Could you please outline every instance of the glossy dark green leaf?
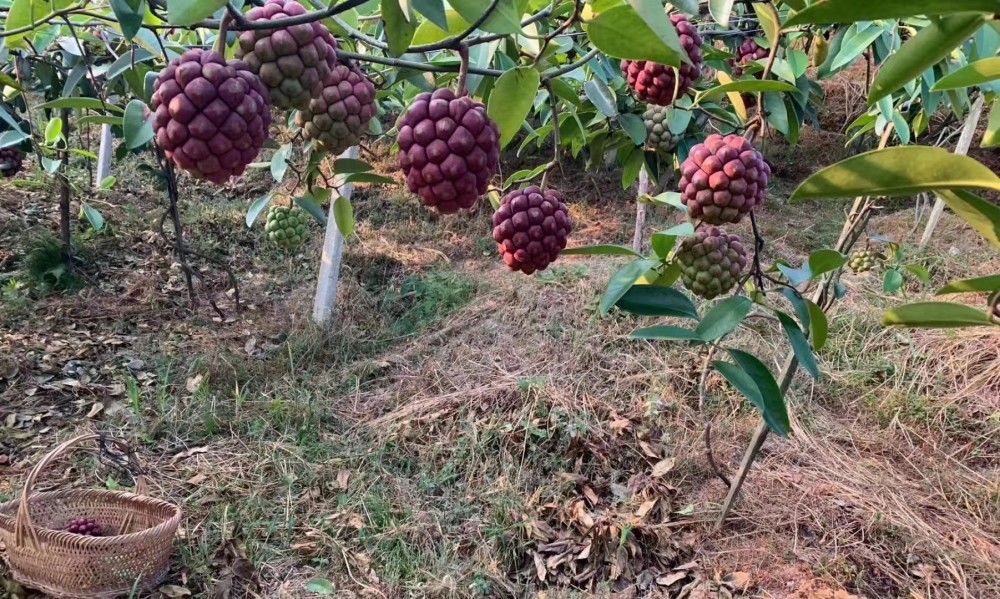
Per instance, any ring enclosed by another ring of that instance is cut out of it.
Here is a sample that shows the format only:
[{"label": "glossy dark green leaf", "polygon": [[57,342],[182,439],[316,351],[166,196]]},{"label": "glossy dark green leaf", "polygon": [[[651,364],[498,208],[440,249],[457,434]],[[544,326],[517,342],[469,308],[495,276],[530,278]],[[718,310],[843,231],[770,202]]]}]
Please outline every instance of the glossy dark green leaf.
[{"label": "glossy dark green leaf", "polygon": [[813,276],[807,264],[800,269],[793,268],[784,264],[779,263],[775,265],[779,271],[788,279],[789,283],[796,287],[797,287],[813,279]]},{"label": "glossy dark green leaf", "polygon": [[368,163],[362,160],[349,158],[337,158],[334,162],[333,169],[335,174],[351,174],[371,171],[374,167]]},{"label": "glossy dark green leaf", "polygon": [[145,117],[147,107],[141,100],[133,99],[126,107],[122,121],[126,148],[135,149],[143,146],[155,137],[152,125],[153,113],[149,112],[149,118]]},{"label": "glossy dark green leaf", "polygon": [[113,11],[118,20],[123,35],[126,41],[131,41],[138,32],[142,23],[146,10],[145,0],[110,0],[110,4]]},{"label": "glossy dark green leaf", "polygon": [[426,18],[430,22],[442,29],[448,29],[448,23],[443,0],[411,0],[414,9]]},{"label": "glossy dark green leaf", "polygon": [[616,117],[619,114],[616,106],[616,99],[613,91],[604,83],[598,79],[591,79],[584,84],[584,91],[587,97],[601,113],[610,118]]},{"label": "glossy dark green leaf", "polygon": [[740,80],[713,87],[698,94],[697,99],[699,102],[721,96],[731,92],[746,93],[769,92],[784,92],[795,93],[799,91],[795,86],[787,82],[772,80],[761,80],[751,79],[749,80]]},{"label": "glossy dark green leaf", "polygon": [[784,399],[780,389],[770,371],[759,359],[748,353],[730,348],[728,352],[736,364],[718,361],[713,363],[716,369],[761,412],[764,419],[770,428],[783,437],[790,435],[790,424]]},{"label": "glossy dark green leaf", "polygon": [[664,287],[653,285],[635,285],[626,291],[615,305],[620,309],[642,316],[667,316],[697,319],[698,315],[696,307],[686,295],[671,287]]},{"label": "glossy dark green leaf", "polygon": [[394,56],[399,56],[405,53],[413,40],[416,30],[416,19],[408,5],[406,11],[401,5],[399,0],[381,0],[381,15],[385,26],[386,38],[389,48],[389,52]]},{"label": "glossy dark green leaf", "polygon": [[809,311],[809,322],[810,338],[815,351],[819,351],[825,346],[828,336],[828,321],[826,315],[820,307],[809,299],[803,299]]},{"label": "glossy dark green leaf", "polygon": [[931,87],[931,91],[941,91],[976,86],[1000,79],[1000,57],[990,57],[969,64],[951,73],[940,79]]},{"label": "glossy dark green leaf", "polygon": [[623,246],[613,245],[590,245],[564,249],[560,255],[612,255],[642,257],[642,254],[635,252],[632,248]]},{"label": "glossy dark green leaf", "polygon": [[918,278],[923,284],[928,285],[930,282],[930,274],[927,268],[919,264],[906,264],[903,268]]},{"label": "glossy dark green leaf", "polygon": [[89,204],[84,201],[81,205],[81,210],[90,225],[95,231],[100,232],[105,228],[105,220],[99,211]]},{"label": "glossy dark green leaf", "polygon": [[991,321],[985,311],[965,305],[945,302],[919,302],[898,307],[883,314],[882,321],[883,326],[904,326],[920,328],[949,328],[992,325]]},{"label": "glossy dark green leaf", "polygon": [[253,202],[248,210],[245,220],[247,227],[252,227],[255,222],[263,211],[267,209],[273,198],[274,194],[273,192],[265,195]]},{"label": "glossy dark green leaf", "polygon": [[984,237],[994,247],[1000,249],[1000,207],[993,204],[971,193],[961,190],[940,190],[935,193],[961,218]]},{"label": "glossy dark green leaf", "polygon": [[635,145],[643,145],[646,139],[647,131],[642,118],[635,114],[629,113],[624,113],[619,116],[619,121],[623,128],[629,136]]},{"label": "glossy dark green leaf", "polygon": [[886,270],[883,276],[883,291],[888,294],[894,294],[903,286],[903,276],[899,271],[890,268]]},{"label": "glossy dark green leaf", "polygon": [[741,296],[735,296],[724,299],[707,312],[696,329],[699,336],[707,342],[715,341],[735,330],[751,311],[753,303],[749,298]]},{"label": "glossy dark green leaf", "polygon": [[981,12],[992,13],[1000,10],[997,0],[920,0],[916,2],[912,0],[836,0],[816,2],[791,16],[785,23],[785,27],[807,24],[823,24],[848,23],[910,17],[917,15],[941,15],[965,12]]},{"label": "glossy dark green leaf", "polygon": [[[45,0],[14,0],[7,5],[9,9],[4,18],[4,30],[8,32],[28,26],[41,21],[55,10],[61,10],[76,4],[76,0],[54,0],[50,2]],[[25,38],[30,36],[41,27],[27,33],[12,34],[4,39],[4,44],[8,49],[28,47]],[[48,44],[40,46],[44,49]]]},{"label": "glossy dark green leaf", "polygon": [[972,158],[951,153],[942,148],[918,146],[904,146],[871,151],[852,157],[820,170],[801,183],[790,198],[791,202],[809,199],[836,198],[853,198],[859,196],[908,196],[925,191],[947,189],[988,188],[1000,191],[1000,178],[989,169]]},{"label": "glossy dark green leaf", "polygon": [[632,6],[620,5],[598,13],[586,26],[588,36],[594,46],[610,56],[623,59],[645,60],[679,68],[681,61],[680,55],[681,49],[674,27],[661,31],[665,35],[673,32],[674,43],[669,43],[663,39],[646,22]]},{"label": "glossy dark green leaf", "polygon": [[803,326],[808,328],[810,321],[810,316],[808,308],[806,304],[806,300],[794,290],[786,287],[781,288],[782,295],[790,302],[794,309],[796,314]]},{"label": "glossy dark green leaf", "polygon": [[547,163],[543,163],[533,169],[524,169],[511,174],[505,182],[504,181],[503,189],[508,189],[513,184],[519,182],[529,181],[541,174],[548,168],[549,164]]},{"label": "glossy dark green leaf", "polygon": [[662,340],[693,341],[702,343],[701,339],[694,331],[680,327],[667,325],[661,325],[639,329],[633,332],[630,337],[638,339],[653,340]]},{"label": "glossy dark green leaf", "polygon": [[173,25],[184,26],[192,25],[207,18],[226,5],[226,0],[167,0],[168,18],[168,22]]},{"label": "glossy dark green leaf", "polygon": [[879,68],[870,88],[868,98],[869,106],[919,77],[927,70],[948,56],[954,48],[974,34],[985,22],[985,16],[977,14],[961,14],[952,16],[947,16],[932,22],[914,37],[906,41],[899,50],[889,57]]},{"label": "glossy dark green leaf", "polygon": [[524,124],[531,109],[539,89],[540,75],[536,69],[529,67],[517,67],[506,72],[496,80],[494,88],[490,96],[487,111],[490,117],[497,123],[501,133],[501,148],[505,147]]},{"label": "glossy dark green leaf", "polygon": [[[488,32],[502,34],[513,34],[521,31],[521,17],[526,5],[526,0],[500,0],[491,14],[479,28]],[[491,4],[482,0],[449,0],[449,4],[470,23],[476,22]]]},{"label": "glossy dark green leaf", "polygon": [[325,225],[327,221],[326,215],[318,202],[312,196],[298,196],[293,198],[293,202],[314,218],[318,223]]},{"label": "glossy dark green leaf", "polygon": [[68,98],[62,98],[40,104],[33,108],[41,110],[73,109],[77,110],[86,109],[101,111],[106,111],[121,114],[124,112],[122,108],[107,103],[103,103],[100,99],[87,97],[72,97]]},{"label": "glossy dark green leaf", "polygon": [[818,365],[812,350],[803,332],[795,321],[788,315],[783,312],[775,310],[775,312],[788,338],[794,353],[799,362],[809,373],[813,378],[818,380],[820,375]]},{"label": "glossy dark green leaf", "polygon": [[935,295],[942,295],[958,293],[979,292],[985,292],[990,293],[1000,289],[1000,274],[969,279],[954,281],[937,291]]},{"label": "glossy dark green leaf", "polygon": [[643,148],[634,148],[626,159],[622,169],[622,176],[621,181],[623,190],[627,188],[638,180],[639,173],[645,163],[645,158]]},{"label": "glossy dark green leaf", "polygon": [[831,59],[831,69],[836,70],[854,63],[871,44],[884,33],[883,28],[870,23],[854,23],[845,35],[838,51]]},{"label": "glossy dark green leaf", "polygon": [[345,177],[344,183],[365,183],[391,185],[396,185],[399,183],[393,178],[368,172],[361,173],[352,173]]},{"label": "glossy dark green leaf", "polygon": [[822,249],[814,252],[810,255],[808,260],[809,268],[813,277],[835,270],[843,266],[849,258],[845,255],[832,249]]},{"label": "glossy dark green leaf", "polygon": [[623,295],[644,275],[658,264],[659,260],[645,259],[639,259],[626,265],[614,274],[610,280],[600,303],[600,311],[602,315],[607,314]]},{"label": "glossy dark green leaf", "polygon": [[334,217],[336,225],[341,233],[345,238],[351,236],[354,230],[355,219],[354,221],[353,207],[349,199],[339,195],[334,201]]}]

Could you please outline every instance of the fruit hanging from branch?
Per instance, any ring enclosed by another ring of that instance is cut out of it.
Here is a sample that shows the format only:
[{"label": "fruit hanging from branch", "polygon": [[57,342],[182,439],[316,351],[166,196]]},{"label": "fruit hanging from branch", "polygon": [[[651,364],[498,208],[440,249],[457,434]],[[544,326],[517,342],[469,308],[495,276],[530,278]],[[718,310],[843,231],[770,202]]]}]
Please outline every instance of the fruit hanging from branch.
[{"label": "fruit hanging from branch", "polygon": [[763,203],[771,170],[763,157],[748,140],[740,136],[712,134],[702,143],[694,146],[681,167],[680,191],[682,200],[687,206],[692,219],[715,225],[739,222],[744,215]]},{"label": "fruit hanging from branch", "polygon": [[[737,50],[738,59],[728,59],[727,62],[732,69],[732,76],[738,78],[743,75],[745,67],[757,60],[767,58],[769,53],[767,49],[760,47],[753,38],[746,38],[740,45]],[[761,79],[762,73],[757,73],[756,77]]]},{"label": "fruit hanging from branch", "polygon": [[667,153],[674,151],[684,135],[673,135],[668,126],[668,108],[655,105],[648,105],[642,116],[647,131],[646,146],[652,150]]},{"label": "fruit hanging from branch", "polygon": [[341,63],[334,67],[320,95],[310,101],[307,108],[296,115],[296,123],[303,128],[306,138],[316,141],[318,149],[337,154],[358,143],[377,111],[375,100],[376,93],[374,86],[360,69]]},{"label": "fruit hanging from branch", "polygon": [[269,209],[266,220],[265,229],[269,239],[280,247],[287,249],[294,249],[300,247],[305,240],[308,229],[308,218],[303,211],[295,206],[272,205]]},{"label": "fruit hanging from branch", "polygon": [[160,74],[154,84],[152,102],[155,113],[153,124],[157,144],[175,164],[195,178],[223,184],[233,176],[242,174],[247,166],[255,160],[265,141],[271,120],[269,94],[259,78],[241,61],[227,61],[220,52],[192,49],[170,63]]},{"label": "fruit hanging from branch", "polygon": [[673,104],[678,98],[691,90],[694,84],[701,76],[703,61],[701,48],[703,41],[695,26],[682,15],[675,14],[670,17],[675,27],[682,47],[691,63],[682,62],[680,69],[648,61],[621,60],[621,68],[628,84],[639,100],[651,104],[666,106]]},{"label": "fruit hanging from branch", "polygon": [[848,265],[853,272],[857,273],[861,273],[869,271],[873,268],[875,261],[877,257],[874,252],[867,250],[860,250],[853,253],[849,260]]},{"label": "fruit hanging from branch", "polygon": [[684,286],[697,296],[706,299],[711,299],[727,292],[734,288],[747,265],[747,253],[739,237],[714,226],[700,227],[693,236],[683,240],[676,256],[681,266],[681,278]]},{"label": "fruit hanging from branch", "polygon": [[484,105],[466,96],[457,96],[449,89],[438,89],[434,93],[420,93],[400,119],[398,128],[399,162],[411,192],[417,193],[425,204],[444,214],[449,214],[473,207],[479,197],[487,192],[489,182],[499,169],[499,127],[488,116]]},{"label": "fruit hanging from branch", "polygon": [[[272,105],[280,109],[306,109],[311,99],[319,96],[333,69],[337,64],[336,50],[337,44],[331,33],[318,21],[271,30],[265,29],[243,31],[238,38],[236,57],[245,61],[252,71],[258,75],[270,92]],[[251,9],[246,18],[251,22],[268,21],[305,15],[308,11],[295,0],[268,0],[263,6]]]},{"label": "fruit hanging from branch", "polygon": [[508,192],[501,200],[500,206],[493,216],[493,236],[498,245],[498,251],[510,270],[531,274],[543,270],[555,261],[566,245],[572,226],[567,207],[560,193],[554,190],[532,186]]},{"label": "fruit hanging from branch", "polygon": [[17,147],[0,148],[0,174],[5,178],[10,178],[16,175],[21,169],[23,165],[24,153]]}]

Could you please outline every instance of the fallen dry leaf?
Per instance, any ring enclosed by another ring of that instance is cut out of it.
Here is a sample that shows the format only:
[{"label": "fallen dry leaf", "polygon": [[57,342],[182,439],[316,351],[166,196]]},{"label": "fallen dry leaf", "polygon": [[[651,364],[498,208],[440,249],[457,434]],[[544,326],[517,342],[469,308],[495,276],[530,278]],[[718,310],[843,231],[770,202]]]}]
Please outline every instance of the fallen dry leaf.
[{"label": "fallen dry leaf", "polygon": [[197,454],[203,454],[208,452],[208,447],[196,447],[179,453],[172,457],[169,463],[173,465],[182,460],[190,457]]},{"label": "fallen dry leaf", "polygon": [[656,504],[658,500],[653,498],[652,500],[648,500],[642,503],[634,515],[639,518],[643,518]]},{"label": "fallen dry leaf", "polygon": [[750,574],[742,571],[728,573],[723,579],[723,581],[731,590],[744,592],[748,590],[752,582],[752,578]]},{"label": "fallen dry leaf", "polygon": [[652,471],[652,477],[662,477],[672,470],[676,464],[676,460],[672,457],[661,460],[654,465]]},{"label": "fallen dry leaf", "polygon": [[185,587],[173,585],[163,585],[157,590],[163,595],[172,599],[178,599],[182,597],[187,597],[191,596],[191,591]]},{"label": "fallen dry leaf", "polygon": [[681,572],[676,572],[656,578],[656,583],[661,586],[670,586],[687,578],[688,572],[685,571]]}]

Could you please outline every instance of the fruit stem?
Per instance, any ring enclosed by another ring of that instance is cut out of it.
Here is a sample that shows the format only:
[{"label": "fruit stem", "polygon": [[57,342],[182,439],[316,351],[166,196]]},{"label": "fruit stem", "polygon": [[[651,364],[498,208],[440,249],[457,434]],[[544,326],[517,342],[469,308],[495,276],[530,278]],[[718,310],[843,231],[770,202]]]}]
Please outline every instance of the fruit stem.
[{"label": "fruit stem", "polygon": [[466,87],[470,59],[468,46],[464,43],[459,46],[458,51],[460,59],[460,67],[457,92],[459,96],[463,96],[468,95],[468,91]]},{"label": "fruit stem", "polygon": [[227,43],[228,31],[233,18],[231,13],[227,12],[220,22],[217,39],[215,43],[214,50],[219,53],[225,55]]},{"label": "fruit stem", "polygon": [[560,165],[560,136],[558,102],[558,98],[555,94],[550,80],[546,80],[544,86],[548,92],[551,105],[553,129],[553,159],[546,167],[539,187],[543,190],[545,189],[549,173],[556,167]]}]

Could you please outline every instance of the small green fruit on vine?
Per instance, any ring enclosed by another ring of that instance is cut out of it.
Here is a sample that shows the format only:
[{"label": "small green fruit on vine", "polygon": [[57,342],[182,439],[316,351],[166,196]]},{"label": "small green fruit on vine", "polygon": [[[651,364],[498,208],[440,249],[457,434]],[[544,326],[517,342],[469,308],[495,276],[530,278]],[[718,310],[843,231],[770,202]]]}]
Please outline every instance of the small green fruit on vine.
[{"label": "small green fruit on vine", "polygon": [[628,84],[640,101],[663,106],[669,106],[681,96],[689,92],[697,80],[701,77],[703,58],[701,48],[703,41],[695,26],[682,15],[675,14],[670,17],[680,39],[681,45],[690,60],[690,64],[682,62],[680,69],[648,61],[622,60],[620,66]]},{"label": "small green fruit on vine", "polygon": [[270,240],[280,247],[287,249],[295,249],[302,245],[308,231],[307,217],[300,208],[293,207],[273,205],[269,208],[266,220],[265,229]]},{"label": "small green fruit on vine", "polygon": [[701,144],[694,146],[681,167],[680,191],[682,199],[687,206],[692,219],[715,225],[739,222],[744,215],[763,203],[771,170],[763,157],[748,140],[740,136],[712,134]]},{"label": "small green fruit on vine", "polygon": [[24,158],[24,154],[19,148],[13,147],[9,147],[0,149],[0,174],[5,178],[10,178],[15,176],[22,168]]},{"label": "small green fruit on vine", "polygon": [[268,92],[257,76],[241,61],[228,61],[218,52],[193,49],[171,62],[160,74],[154,84],[152,103],[155,114],[153,123],[157,144],[174,163],[197,179],[203,179],[219,184],[225,183],[230,177],[242,174],[247,166],[255,160],[266,139],[271,118]]},{"label": "small green fruit on vine", "polygon": [[859,250],[852,254],[848,263],[849,268],[856,273],[861,273],[866,272],[872,269],[875,263],[877,256],[873,252],[866,250]]},{"label": "small green fruit on vine", "polygon": [[739,237],[712,226],[699,228],[695,235],[683,240],[676,256],[682,268],[681,277],[684,286],[698,296],[705,299],[711,299],[727,292],[736,285],[747,264],[747,253]]},{"label": "small green fruit on vine", "polygon": [[500,207],[493,215],[493,235],[502,258],[510,269],[528,274],[543,270],[555,261],[566,245],[572,226],[567,207],[558,191],[550,189],[543,190],[535,185],[510,192],[502,198]]},{"label": "small green fruit on vine", "polygon": [[318,149],[337,154],[358,143],[376,112],[374,84],[357,68],[351,68],[342,63],[334,67],[321,94],[310,101],[307,108],[296,115],[296,123],[303,128],[306,138],[316,140]]},{"label": "small green fruit on vine", "polygon": [[466,96],[456,96],[450,89],[438,89],[434,93],[420,93],[399,120],[399,161],[410,191],[418,194],[426,205],[436,208],[441,213],[448,214],[473,207],[478,198],[487,192],[489,182],[499,169],[499,127],[488,116],[484,105]]},{"label": "small green fruit on vine", "polygon": [[[306,109],[311,99],[318,97],[337,63],[335,39],[326,27],[317,21],[278,29],[246,30],[239,35],[236,57],[245,61],[252,71],[259,76],[269,91],[273,105],[280,109]],[[262,6],[251,9],[246,18],[252,22],[276,20],[303,15],[309,12],[295,0],[269,0]]]}]

